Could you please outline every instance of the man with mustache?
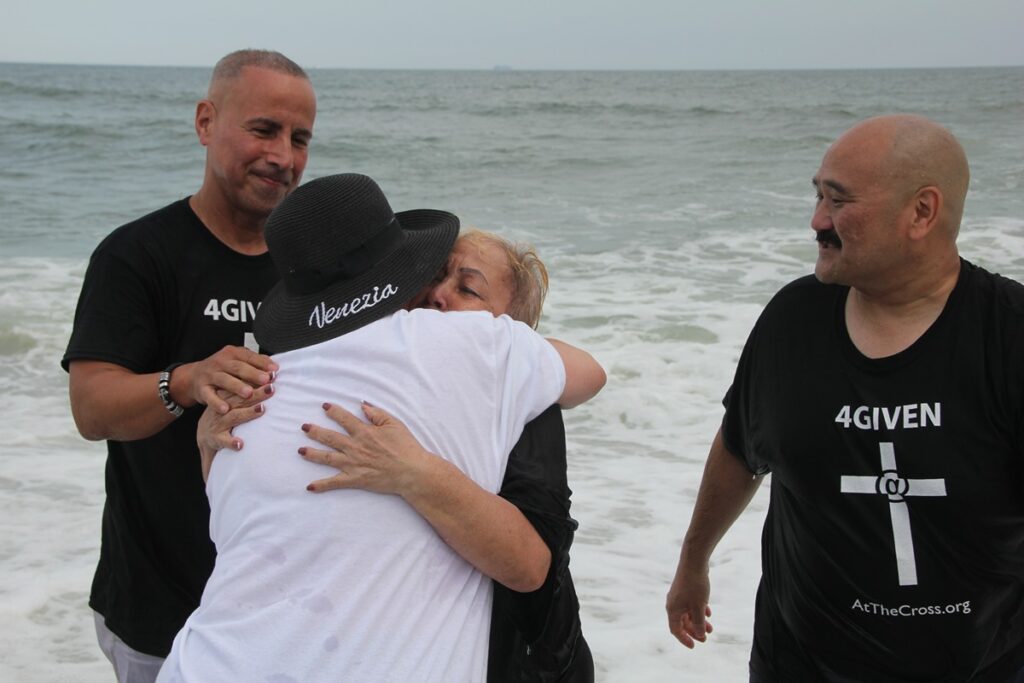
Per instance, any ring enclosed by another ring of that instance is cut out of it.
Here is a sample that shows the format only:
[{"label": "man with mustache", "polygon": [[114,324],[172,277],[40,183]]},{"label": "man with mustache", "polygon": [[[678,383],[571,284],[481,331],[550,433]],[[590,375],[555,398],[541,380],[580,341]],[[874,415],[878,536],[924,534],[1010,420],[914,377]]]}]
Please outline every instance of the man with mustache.
[{"label": "man with mustache", "polygon": [[207,152],[204,180],[198,192],[113,231],[92,255],[76,311],[74,327],[62,364],[70,374],[69,391],[73,415],[80,433],[89,440],[107,439],[106,490],[100,558],[90,596],[100,644],[120,681],[153,681],[177,631],[197,605],[215,559],[208,531],[209,513],[194,434],[204,403],[226,411],[228,405],[215,393],[219,388],[245,397],[270,380],[276,367],[269,358],[245,347],[259,303],[278,277],[264,242],[263,226],[275,206],[299,184],[306,162],[316,111],[315,93],[306,73],[287,57],[272,51],[242,50],[225,56],[214,69],[206,98],[197,103],[195,129]]},{"label": "man with mustache", "polygon": [[688,648],[711,632],[709,562],[714,547],[752,497],[765,473],[773,473],[768,514],[762,537],[762,576],[757,596],[750,673],[751,682],[1024,681],[1024,286],[960,259],[956,243],[970,176],[963,148],[946,129],[920,116],[896,115],[869,119],[851,128],[829,148],[813,181],[818,201],[811,223],[820,246],[814,274],[785,286],[766,307],[747,341],[725,403],[725,417],[713,442],[667,604],[670,631]]}]

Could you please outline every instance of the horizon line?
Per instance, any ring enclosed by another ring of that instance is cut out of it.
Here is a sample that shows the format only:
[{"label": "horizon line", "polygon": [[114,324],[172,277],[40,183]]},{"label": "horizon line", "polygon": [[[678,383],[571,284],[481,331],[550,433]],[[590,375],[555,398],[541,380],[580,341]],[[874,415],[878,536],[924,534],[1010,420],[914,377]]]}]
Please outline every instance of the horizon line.
[{"label": "horizon line", "polygon": [[[342,70],[347,71],[413,71],[430,72],[435,71],[468,72],[524,73],[533,72],[723,72],[818,71],[874,71],[897,70],[933,70],[1022,68],[1024,64],[931,65],[860,66],[798,67],[585,67],[517,67],[505,64],[497,64],[489,67],[397,67],[349,66],[303,66],[304,70],[317,71]],[[47,62],[28,60],[14,60],[0,59],[0,65],[90,67],[119,68],[158,68],[211,69],[215,65],[173,64],[142,64],[87,62]]]}]

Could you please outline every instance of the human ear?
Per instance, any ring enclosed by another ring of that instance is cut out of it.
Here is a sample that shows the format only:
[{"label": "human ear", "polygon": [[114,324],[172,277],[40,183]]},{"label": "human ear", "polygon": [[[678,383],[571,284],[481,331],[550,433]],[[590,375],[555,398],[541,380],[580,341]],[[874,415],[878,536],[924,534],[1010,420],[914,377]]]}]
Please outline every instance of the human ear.
[{"label": "human ear", "polygon": [[944,201],[941,191],[937,186],[926,186],[919,189],[911,199],[910,206],[912,213],[909,234],[912,239],[919,240],[927,236],[939,223],[939,218]]},{"label": "human ear", "polygon": [[212,125],[216,115],[216,110],[211,101],[207,99],[198,101],[196,108],[195,123],[195,128],[200,142],[203,146],[207,146],[210,138]]}]

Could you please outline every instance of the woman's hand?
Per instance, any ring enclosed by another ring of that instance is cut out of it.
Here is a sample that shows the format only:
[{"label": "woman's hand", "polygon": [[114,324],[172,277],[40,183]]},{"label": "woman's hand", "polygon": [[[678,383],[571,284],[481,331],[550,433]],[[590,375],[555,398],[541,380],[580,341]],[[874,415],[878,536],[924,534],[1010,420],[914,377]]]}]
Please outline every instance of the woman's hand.
[{"label": "woman's hand", "polygon": [[267,384],[253,392],[248,399],[220,390],[219,395],[230,407],[229,411],[223,414],[212,406],[208,406],[199,420],[196,438],[200,452],[203,481],[207,480],[214,456],[221,449],[241,450],[245,444],[240,438],[234,437],[232,431],[234,427],[257,418],[266,411],[262,403],[273,394],[273,384]]},{"label": "woman's hand", "polygon": [[306,489],[315,492],[355,488],[383,494],[397,494],[428,522],[451,548],[485,575],[519,592],[535,591],[542,585],[549,571],[552,553],[520,510],[507,500],[483,489],[450,462],[424,449],[403,423],[385,411],[363,402],[362,408],[369,425],[341,407],[324,404],[325,412],[346,431],[347,435],[314,425],[303,425],[303,430],[326,449],[303,447],[298,450],[305,459],[339,469],[338,475],[311,483]]},{"label": "woman's hand", "polygon": [[302,428],[312,439],[324,445],[325,449],[305,447],[299,449],[299,453],[307,460],[339,469],[339,473],[329,478],[312,482],[306,489],[316,492],[347,488],[356,488],[384,494],[396,494],[404,497],[414,490],[424,470],[438,457],[426,451],[402,422],[385,411],[364,402],[362,408],[369,424],[339,406],[324,403],[325,411],[347,434],[305,423]]}]

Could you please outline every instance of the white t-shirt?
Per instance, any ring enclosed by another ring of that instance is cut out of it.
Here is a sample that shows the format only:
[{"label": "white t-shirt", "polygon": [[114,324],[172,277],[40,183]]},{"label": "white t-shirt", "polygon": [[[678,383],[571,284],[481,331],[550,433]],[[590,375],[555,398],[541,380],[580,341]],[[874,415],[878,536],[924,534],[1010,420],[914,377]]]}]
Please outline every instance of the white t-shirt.
[{"label": "white t-shirt", "polygon": [[555,349],[526,325],[484,313],[447,313],[419,310],[398,313],[328,342],[275,356],[280,368],[264,417],[235,429],[246,445],[242,452],[222,451],[216,456],[206,487],[211,506],[211,536],[219,550],[215,568],[198,607],[177,635],[159,681],[263,681],[281,683],[320,681],[473,682],[485,680],[492,583],[454,552],[401,497],[350,489],[314,494],[304,489],[309,482],[336,474],[336,470],[301,459],[299,446],[317,446],[299,428],[306,421],[336,428],[320,407],[323,402],[335,403],[362,417],[359,404],[364,399],[401,419],[427,450],[447,458],[487,491],[498,492],[509,453],[526,423],[558,399],[565,384],[565,369]]}]

